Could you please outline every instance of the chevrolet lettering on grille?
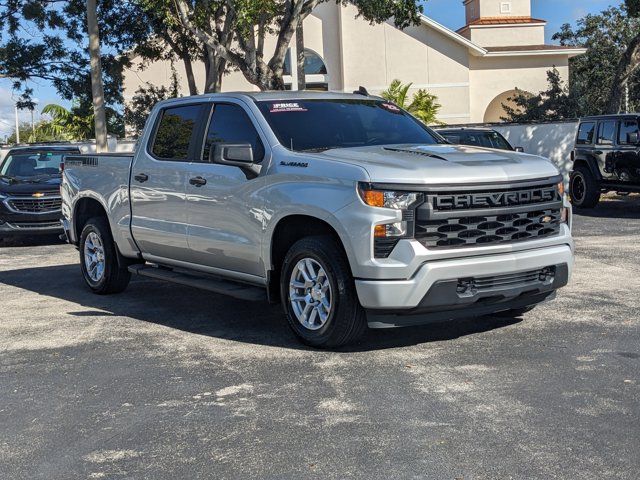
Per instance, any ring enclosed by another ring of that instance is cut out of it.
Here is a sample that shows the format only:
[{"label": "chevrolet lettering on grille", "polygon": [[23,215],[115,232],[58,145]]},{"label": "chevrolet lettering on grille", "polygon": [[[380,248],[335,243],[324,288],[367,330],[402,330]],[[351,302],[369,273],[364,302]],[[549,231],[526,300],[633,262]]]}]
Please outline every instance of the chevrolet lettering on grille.
[{"label": "chevrolet lettering on grille", "polygon": [[556,186],[551,187],[537,188],[525,190],[500,192],[467,193],[455,194],[443,194],[430,196],[431,204],[438,210],[461,209],[481,208],[508,207],[524,205],[535,203],[551,202],[559,200],[558,192]]}]

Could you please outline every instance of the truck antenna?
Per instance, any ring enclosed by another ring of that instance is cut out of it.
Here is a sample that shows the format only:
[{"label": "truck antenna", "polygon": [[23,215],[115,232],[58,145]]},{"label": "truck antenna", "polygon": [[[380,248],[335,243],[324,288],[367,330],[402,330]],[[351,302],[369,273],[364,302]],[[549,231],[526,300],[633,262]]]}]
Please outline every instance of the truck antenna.
[{"label": "truck antenna", "polygon": [[359,86],[358,90],[354,91],[353,94],[357,94],[365,96],[369,96],[369,94],[366,88],[362,86]]}]

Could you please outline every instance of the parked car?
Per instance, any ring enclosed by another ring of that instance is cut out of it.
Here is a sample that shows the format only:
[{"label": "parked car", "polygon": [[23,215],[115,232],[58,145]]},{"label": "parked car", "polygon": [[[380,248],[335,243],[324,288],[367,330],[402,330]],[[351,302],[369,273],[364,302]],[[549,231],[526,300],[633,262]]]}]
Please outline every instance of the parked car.
[{"label": "parked car", "polygon": [[62,233],[60,184],[61,178],[60,165],[65,154],[80,154],[79,148],[68,145],[41,145],[11,148],[0,165],[0,238],[21,235]]},{"label": "parked car", "polygon": [[570,204],[564,199],[562,178],[554,165],[546,159],[512,152],[451,145],[394,104],[368,95],[313,92],[218,93],[163,101],[154,107],[134,155],[79,155],[66,158],[62,187],[64,225],[70,242],[79,248],[82,275],[89,288],[99,295],[123,291],[133,273],[252,300],[281,301],[290,327],[306,344],[331,348],[357,339],[367,326],[378,328],[405,326],[490,314],[519,315],[550,298],[568,282],[573,262],[573,243],[570,231]]},{"label": "parked car", "polygon": [[460,145],[466,145],[522,152],[524,151],[522,147],[512,147],[510,143],[498,132],[494,130],[486,128],[476,128],[459,127],[455,128],[437,128],[436,132],[442,136],[450,143]]},{"label": "parked car", "polygon": [[640,192],[640,114],[612,115],[588,117],[581,119],[576,137],[575,146],[571,156],[573,164],[570,180],[570,191],[572,204],[581,208],[594,208],[598,203],[602,193],[613,191],[624,193]]}]

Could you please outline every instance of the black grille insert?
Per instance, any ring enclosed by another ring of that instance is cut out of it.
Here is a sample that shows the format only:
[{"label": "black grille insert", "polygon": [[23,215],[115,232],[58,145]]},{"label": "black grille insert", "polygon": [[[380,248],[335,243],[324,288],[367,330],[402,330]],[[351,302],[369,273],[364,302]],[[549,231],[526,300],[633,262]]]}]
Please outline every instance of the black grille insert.
[{"label": "black grille insert", "polygon": [[457,218],[447,218],[439,220],[431,220],[419,222],[416,226],[416,238],[429,248],[499,244],[546,237],[560,233],[561,213],[559,208],[516,213],[507,215],[473,216]]}]

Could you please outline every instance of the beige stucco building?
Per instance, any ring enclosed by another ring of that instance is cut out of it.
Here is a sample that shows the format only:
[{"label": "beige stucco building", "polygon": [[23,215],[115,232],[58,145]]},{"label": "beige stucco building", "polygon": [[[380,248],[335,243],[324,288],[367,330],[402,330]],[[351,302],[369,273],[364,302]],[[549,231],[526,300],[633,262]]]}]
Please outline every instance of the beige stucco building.
[{"label": "beige stucco building", "polygon": [[[568,79],[568,61],[570,57],[583,53],[584,49],[545,45],[545,21],[531,17],[531,0],[464,0],[462,6],[466,11],[466,25],[455,32],[423,15],[420,24],[400,31],[390,22],[372,25],[357,16],[357,10],[351,5],[344,6],[332,2],[320,4],[304,22],[305,50],[307,57],[307,87],[351,92],[362,85],[375,95],[385,89],[394,78],[413,83],[413,89],[423,88],[436,95],[442,106],[439,117],[442,122],[453,124],[499,121],[503,111],[502,105],[516,88],[535,93],[547,87],[547,71],[555,66],[564,78]],[[147,83],[169,85],[171,74],[169,62],[158,62],[142,70],[135,66],[125,74],[125,99],[129,99],[142,84]],[[238,72],[232,72],[223,79],[223,91],[256,89]],[[197,85],[203,85],[204,65],[196,65]],[[285,82],[295,88],[297,81],[294,68],[291,75],[285,75]],[[188,94],[183,73],[178,62],[176,67],[183,82],[183,93]],[[295,39],[291,45],[290,55],[295,58]]]}]

